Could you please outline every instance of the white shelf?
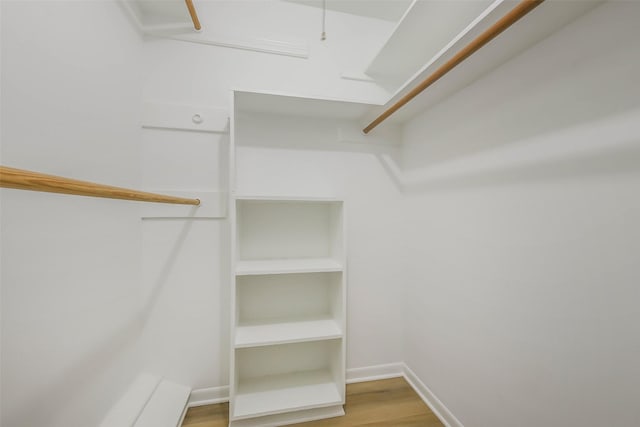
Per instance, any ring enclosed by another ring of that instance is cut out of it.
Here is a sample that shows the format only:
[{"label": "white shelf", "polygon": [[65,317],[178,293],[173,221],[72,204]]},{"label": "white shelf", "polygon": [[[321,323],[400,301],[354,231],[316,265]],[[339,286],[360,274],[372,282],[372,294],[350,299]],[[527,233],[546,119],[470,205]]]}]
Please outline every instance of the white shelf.
[{"label": "white shelf", "polygon": [[343,203],[343,201],[339,199],[331,197],[326,197],[294,196],[263,195],[243,194],[236,194],[234,198],[238,201],[265,201],[272,202],[276,201],[289,202],[318,202],[339,203]]},{"label": "white shelf", "polygon": [[235,274],[232,291],[230,424],[235,427],[276,426],[342,415],[345,395],[345,287],[344,202],[335,199],[296,197],[239,196],[231,206],[234,241],[232,263]]},{"label": "white shelf", "polygon": [[343,403],[339,387],[334,381],[329,371],[311,371],[288,374],[262,377],[241,381],[236,394],[233,419],[240,419],[267,415],[326,406],[337,405]]},{"label": "white shelf", "polygon": [[364,72],[368,75],[389,80],[395,83],[402,83],[416,73],[453,38],[494,2],[494,0],[476,0],[472,1],[429,1],[414,1],[401,19],[385,44]]},{"label": "white shelf", "polygon": [[259,260],[250,260],[238,261],[236,268],[236,275],[240,276],[247,275],[258,275],[277,274],[300,273],[327,272],[338,272],[343,270],[343,265],[337,260],[330,258],[302,258],[298,259],[281,259]]},{"label": "white shelf", "polygon": [[146,1],[148,0],[124,0],[122,3],[127,9],[134,21],[143,32],[160,31],[174,31],[184,30],[181,32],[194,31],[193,22],[184,1],[180,0]]},{"label": "white shelf", "polygon": [[313,341],[342,338],[342,333],[341,328],[334,319],[321,319],[319,320],[313,320],[256,325],[239,326],[236,328],[235,347],[240,348]]},{"label": "white shelf", "polygon": [[[430,19],[455,18],[451,28],[458,28],[481,6],[487,4],[486,0],[475,2],[428,2],[416,1],[414,5],[389,41],[367,71],[371,75],[381,75],[397,67],[401,74],[396,73],[395,79],[402,80],[409,70],[401,64],[410,64],[401,58],[392,58],[395,54],[411,59],[420,58],[423,66],[404,82],[383,107],[374,107],[363,117],[363,121],[370,121],[399,100],[467,45],[512,9],[516,3],[509,0],[496,0],[483,12],[447,42],[447,27],[431,35],[432,28],[428,21],[420,20],[419,14],[430,13],[427,9],[435,7],[443,8],[443,14],[432,14],[424,19]],[[546,2],[517,23],[516,27],[497,37],[452,72],[432,86],[422,95],[415,98],[390,118],[387,123],[404,123],[408,121],[452,95],[565,26],[570,22],[603,2],[603,0],[583,0],[579,1],[558,1]],[[411,40],[411,45],[420,49],[422,39],[425,43],[438,42],[430,47],[424,46],[424,57],[412,49],[397,48],[393,46],[403,46],[406,40]],[[419,36],[423,30],[431,34]],[[453,15],[460,13],[458,19]]]},{"label": "white shelf", "polygon": [[321,419],[345,416],[344,407],[340,404],[336,405],[290,412],[245,419],[238,420],[234,420],[229,423],[229,427],[254,427],[277,426],[281,426],[304,423]]}]

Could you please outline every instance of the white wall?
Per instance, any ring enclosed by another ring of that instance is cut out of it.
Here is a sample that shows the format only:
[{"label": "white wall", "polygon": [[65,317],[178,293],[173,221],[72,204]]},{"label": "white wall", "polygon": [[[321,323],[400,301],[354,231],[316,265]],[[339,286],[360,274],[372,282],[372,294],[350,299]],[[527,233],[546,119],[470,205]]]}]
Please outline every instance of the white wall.
[{"label": "white wall", "polygon": [[[141,362],[137,344],[141,329],[138,307],[140,294],[140,220],[138,203],[3,189],[2,194],[2,369],[2,427],[52,426],[83,427],[96,425],[140,370]],[[142,88],[141,41],[116,2],[21,2],[2,1],[2,135],[1,160],[4,165],[134,188],[139,187],[139,110]]]},{"label": "white wall", "polygon": [[[227,219],[171,219],[153,218],[142,221],[142,262],[143,310],[147,315],[141,341],[145,352],[145,370],[152,373],[195,388],[227,385],[228,300],[224,285],[227,266],[223,258],[229,247],[225,234]],[[228,134],[219,134],[157,129],[144,129],[140,146],[144,155],[141,167],[144,188],[160,190],[209,191],[226,190]]]},{"label": "white wall", "polygon": [[[176,41],[147,38],[144,48],[147,69],[144,90],[145,101],[186,105],[230,108],[231,89],[254,90],[380,102],[386,98],[386,90],[371,83],[340,79],[344,70],[362,70],[393,27],[391,22],[327,11],[327,41],[320,42],[321,9],[280,1],[215,2],[199,3],[199,15],[206,33],[245,40],[271,39],[307,43],[310,51],[307,59]],[[346,198],[351,210],[350,240],[354,255],[350,261],[350,321],[349,368],[401,361],[400,320],[400,293],[387,284],[396,280],[391,267],[387,268],[387,247],[379,251],[373,243],[392,233],[392,227],[383,227],[393,192],[388,186],[383,168],[367,148],[337,148],[328,141],[323,149],[292,150],[292,140],[285,137],[283,150],[252,146],[242,148],[242,160],[259,159],[264,165],[259,171],[240,165],[247,182],[261,182],[261,187],[254,192],[313,195],[321,190],[327,195]],[[153,220],[143,222],[143,270],[144,286],[154,300],[144,333],[145,365],[150,371],[198,389],[228,385],[229,274],[228,270],[229,226],[227,219],[199,220]],[[172,185],[177,189],[226,190],[228,135],[162,130],[144,130],[142,144],[143,185],[149,188]],[[265,172],[288,164],[288,175],[266,176]],[[357,218],[366,211],[371,220],[360,223]],[[311,172],[309,164],[316,165]]]},{"label": "white wall", "polygon": [[638,254],[640,250],[640,231],[636,225],[640,214],[640,44],[640,2],[613,2],[604,4],[410,122],[405,129],[404,164],[413,177],[423,177],[409,187],[404,210],[413,214],[405,231],[411,246],[405,262],[413,277],[407,285],[405,355],[407,363],[466,427],[561,425],[565,426],[638,425],[640,421],[637,386],[640,381],[639,288]]}]

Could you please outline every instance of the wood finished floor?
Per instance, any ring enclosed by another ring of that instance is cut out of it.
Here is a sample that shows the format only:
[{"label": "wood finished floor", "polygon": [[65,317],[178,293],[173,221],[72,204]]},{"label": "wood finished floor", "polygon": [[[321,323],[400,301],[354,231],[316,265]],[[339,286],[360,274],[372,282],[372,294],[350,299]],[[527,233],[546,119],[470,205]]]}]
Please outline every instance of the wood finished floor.
[{"label": "wood finished floor", "polygon": [[[444,426],[402,377],[392,379],[351,384],[347,385],[347,395],[345,408],[346,416],[298,424],[293,426],[308,427],[326,427],[330,426],[341,427],[365,426],[370,427],[440,427]],[[222,404],[202,406],[189,409],[182,426],[187,427],[228,427],[228,404]]]}]

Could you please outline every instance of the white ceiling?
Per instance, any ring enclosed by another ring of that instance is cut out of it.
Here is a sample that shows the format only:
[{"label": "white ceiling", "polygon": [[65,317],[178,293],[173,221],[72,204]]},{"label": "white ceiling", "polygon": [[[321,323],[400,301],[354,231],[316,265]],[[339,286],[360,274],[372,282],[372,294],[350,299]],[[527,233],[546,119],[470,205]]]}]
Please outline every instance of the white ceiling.
[{"label": "white ceiling", "polygon": [[[398,21],[402,16],[412,2],[412,0],[326,0],[326,7],[329,10],[391,21]],[[322,0],[284,0],[291,2],[321,8],[322,6]]]}]

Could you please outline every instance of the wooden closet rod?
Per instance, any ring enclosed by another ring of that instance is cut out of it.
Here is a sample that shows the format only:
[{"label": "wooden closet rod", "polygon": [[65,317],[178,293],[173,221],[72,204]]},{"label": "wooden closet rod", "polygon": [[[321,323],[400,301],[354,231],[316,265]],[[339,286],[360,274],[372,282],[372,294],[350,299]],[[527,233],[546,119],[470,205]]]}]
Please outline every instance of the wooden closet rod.
[{"label": "wooden closet rod", "polygon": [[201,25],[194,5],[192,0],[185,0],[185,2],[192,20],[195,30],[201,30]]},{"label": "wooden closet rod", "polygon": [[95,197],[118,199],[148,202],[193,205],[199,205],[201,200],[170,196],[99,184],[51,175],[3,166],[0,166],[0,187],[34,191],[59,193]]},{"label": "wooden closet rod", "polygon": [[450,59],[384,112],[363,129],[364,134],[368,133],[403,106],[462,62],[516,22],[540,4],[545,0],[523,0],[514,8],[458,52]]}]

